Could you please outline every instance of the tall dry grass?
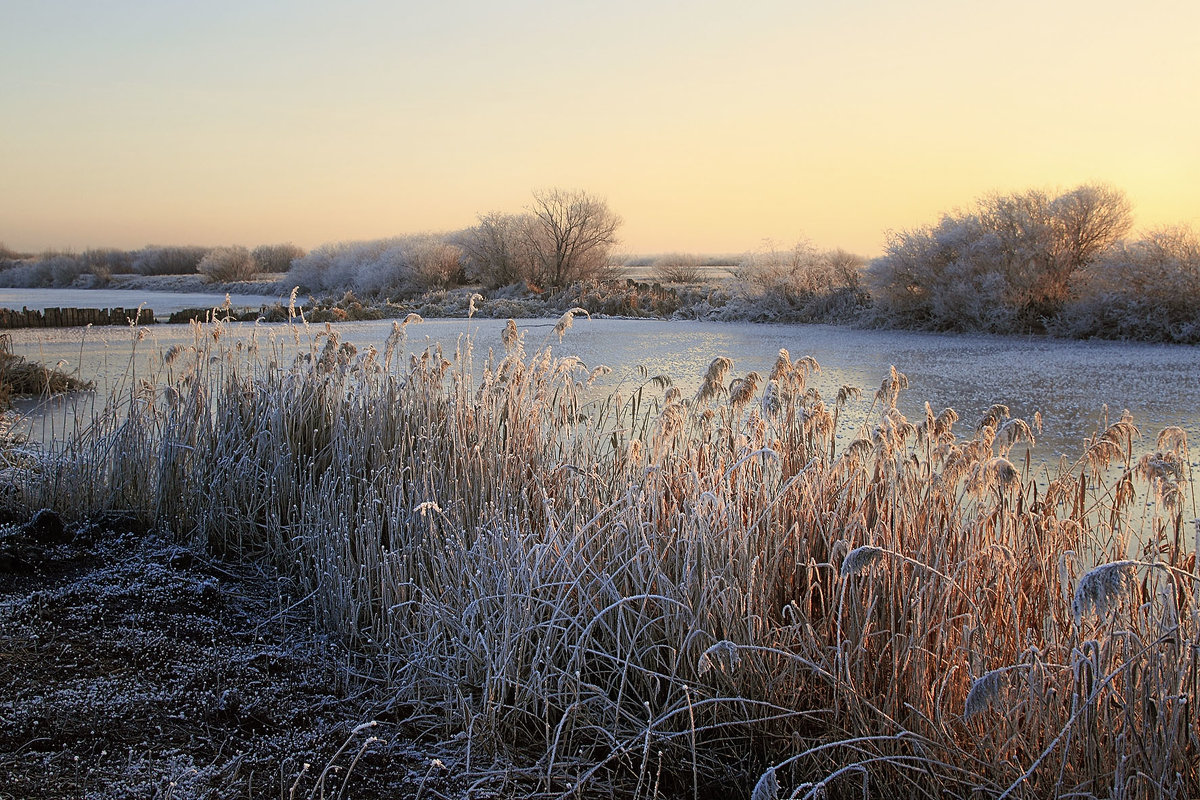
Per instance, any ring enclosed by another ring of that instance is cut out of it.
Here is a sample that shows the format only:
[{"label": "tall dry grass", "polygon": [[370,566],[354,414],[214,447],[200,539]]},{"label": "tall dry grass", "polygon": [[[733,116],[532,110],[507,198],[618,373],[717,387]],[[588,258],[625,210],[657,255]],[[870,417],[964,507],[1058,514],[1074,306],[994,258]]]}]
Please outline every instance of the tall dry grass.
[{"label": "tall dry grass", "polygon": [[826,399],[807,383],[817,363],[782,352],[770,374],[737,375],[729,359],[717,358],[696,395],[686,397],[663,376],[606,394],[593,384],[605,371],[527,344],[513,323],[485,355],[465,336],[454,352],[430,351],[405,359],[402,344],[410,318],[381,349],[356,350],[330,329],[230,341],[221,325],[196,325],[194,346],[168,352],[158,378],[131,382],[127,398],[17,481],[24,507],[52,506],[78,517],[118,512],[230,555],[271,559],[307,585],[324,625],[371,662],[387,696],[417,708],[436,729],[468,735],[475,755],[457,768],[486,773],[496,747],[524,753],[529,792],[547,796],[750,796],[1190,797],[1200,794],[1199,656],[1194,482],[1183,431],[1165,430],[1146,454],[1132,421],[1123,417],[1086,442],[1081,460],[1045,477],[1016,454],[1038,427],[997,406],[964,433],[951,409],[907,420],[895,404],[908,382],[894,369],[871,398],[870,425],[839,439],[841,409],[859,399],[851,386]]}]

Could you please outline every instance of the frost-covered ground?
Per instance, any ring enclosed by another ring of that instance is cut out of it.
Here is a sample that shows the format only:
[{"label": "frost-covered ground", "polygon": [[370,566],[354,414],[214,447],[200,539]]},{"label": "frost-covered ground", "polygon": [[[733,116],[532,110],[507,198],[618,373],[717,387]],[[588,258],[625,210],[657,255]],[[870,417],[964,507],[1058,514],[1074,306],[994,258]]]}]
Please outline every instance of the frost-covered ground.
[{"label": "frost-covered ground", "polygon": [[[0,524],[0,798],[170,798],[353,797],[357,798],[464,797],[463,739],[427,735],[437,722],[413,717],[413,708],[373,693],[371,680],[347,675],[369,672],[369,665],[350,664],[336,644],[315,633],[310,607],[276,575],[255,564],[224,562],[146,534],[120,534],[96,525],[72,529],[45,511],[30,522]],[[476,775],[476,797],[498,796],[486,787],[499,783]]]}]

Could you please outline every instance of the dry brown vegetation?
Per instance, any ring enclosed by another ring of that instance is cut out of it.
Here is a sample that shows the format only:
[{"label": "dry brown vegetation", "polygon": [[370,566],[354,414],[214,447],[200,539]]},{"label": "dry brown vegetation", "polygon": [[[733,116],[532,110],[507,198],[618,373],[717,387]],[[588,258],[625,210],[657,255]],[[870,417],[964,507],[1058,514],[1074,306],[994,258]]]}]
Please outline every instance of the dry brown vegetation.
[{"label": "dry brown vegetation", "polygon": [[699,393],[686,397],[662,375],[608,394],[596,386],[604,371],[526,344],[514,323],[485,358],[468,337],[454,354],[433,350],[405,361],[399,354],[410,317],[381,349],[358,350],[327,327],[286,338],[232,343],[222,326],[196,326],[194,347],[172,349],[156,382],[140,381],[85,433],[20,471],[10,503],[29,510],[49,506],[74,519],[117,510],[230,558],[267,559],[312,596],[322,625],[371,663],[381,691],[419,706],[477,752],[505,750],[529,765],[530,792],[542,796],[746,796],[1188,797],[1200,795],[1200,646],[1194,491],[1186,436],[1170,428],[1146,447],[1126,416],[1099,430],[1077,462],[1043,475],[1018,455],[1038,427],[997,406],[962,434],[950,409],[907,420],[895,405],[908,382],[894,369],[872,395],[869,425],[836,436],[852,387],[824,399],[807,384],[817,362],[781,351],[771,374],[736,375],[728,358],[715,359]]},{"label": "dry brown vegetation", "polygon": [[12,395],[46,395],[85,390],[91,387],[91,384],[79,378],[28,360],[11,352],[11,338],[6,334],[0,334],[0,409],[8,408]]}]

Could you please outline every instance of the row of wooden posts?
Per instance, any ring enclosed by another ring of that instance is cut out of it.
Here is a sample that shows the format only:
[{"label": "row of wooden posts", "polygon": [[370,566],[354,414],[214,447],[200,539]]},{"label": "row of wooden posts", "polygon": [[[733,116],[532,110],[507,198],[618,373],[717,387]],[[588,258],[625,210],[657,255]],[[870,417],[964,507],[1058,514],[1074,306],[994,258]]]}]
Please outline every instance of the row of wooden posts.
[{"label": "row of wooden posts", "polygon": [[48,308],[44,310],[23,308],[19,311],[0,307],[0,329],[25,328],[51,328],[93,325],[97,326],[110,325],[150,324],[155,320],[153,310],[146,308],[127,309],[123,308],[100,309],[90,308]]}]

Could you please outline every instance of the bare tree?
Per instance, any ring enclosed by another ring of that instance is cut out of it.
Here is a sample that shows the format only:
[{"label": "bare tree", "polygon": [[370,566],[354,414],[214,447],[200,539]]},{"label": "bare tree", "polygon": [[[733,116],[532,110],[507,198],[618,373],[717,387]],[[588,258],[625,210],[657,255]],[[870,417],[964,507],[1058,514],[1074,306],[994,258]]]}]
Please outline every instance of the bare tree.
[{"label": "bare tree", "polygon": [[523,214],[492,212],[479,216],[477,225],[459,234],[454,240],[465,253],[468,276],[491,288],[522,282],[535,289],[559,288],[575,281],[602,277],[610,267],[610,253],[617,240],[615,234],[622,220],[610,211],[606,202],[584,192],[554,189],[543,192],[534,192],[534,204]]},{"label": "bare tree", "polygon": [[608,268],[611,248],[617,243],[616,232],[623,220],[610,211],[606,202],[585,192],[552,189],[534,192],[534,203],[529,209],[532,220],[524,233],[533,261],[533,282],[545,288],[560,287],[576,280],[600,277]]}]

